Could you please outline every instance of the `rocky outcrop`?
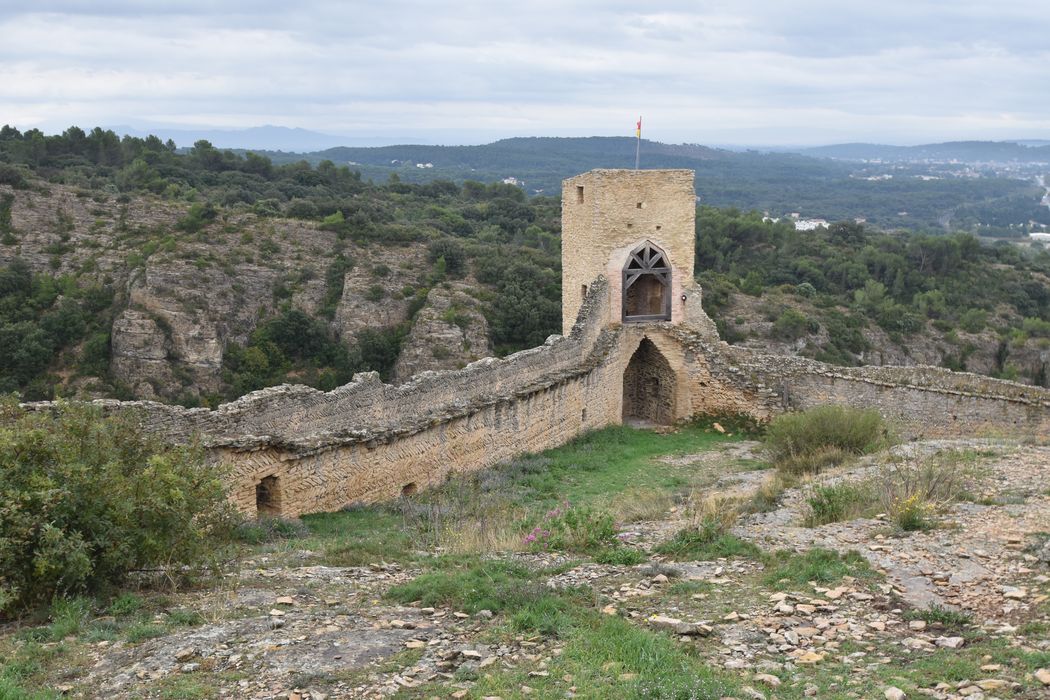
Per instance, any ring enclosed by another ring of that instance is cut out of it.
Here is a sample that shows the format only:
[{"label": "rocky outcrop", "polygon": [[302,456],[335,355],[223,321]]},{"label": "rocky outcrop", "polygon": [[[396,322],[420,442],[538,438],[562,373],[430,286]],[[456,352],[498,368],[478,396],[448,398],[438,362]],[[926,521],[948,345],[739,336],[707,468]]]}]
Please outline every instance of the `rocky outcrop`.
[{"label": "rocky outcrop", "polygon": [[459,369],[474,361],[491,355],[487,322],[476,299],[470,295],[471,286],[463,283],[435,287],[428,294],[425,306],[416,315],[393,372],[394,383],[402,383],[421,371]]},{"label": "rocky outcrop", "polygon": [[[107,284],[117,290],[111,334],[111,372],[136,398],[152,400],[187,399],[221,391],[222,359],[229,342],[245,343],[259,323],[289,306],[313,316],[320,315],[329,295],[327,271],[339,251],[355,264],[345,275],[330,327],[349,344],[360,330],[395,326],[408,320],[411,301],[429,267],[423,244],[356,247],[306,221],[261,218],[247,211],[224,210],[217,219],[192,235],[176,227],[189,204],[140,194],[124,202],[115,195],[98,192],[86,193],[64,185],[37,183],[32,190],[0,189],[14,197],[12,210],[13,240],[0,245],[0,266],[20,257],[37,273],[74,275],[82,281]],[[473,343],[487,349],[487,339]],[[439,364],[427,368],[463,366]]]},{"label": "rocky outcrop", "polygon": [[355,265],[344,277],[342,295],[335,313],[333,327],[344,338],[352,338],[354,334],[364,329],[396,326],[408,319],[411,299],[419,281],[420,271],[427,269],[425,248],[421,246],[408,246],[392,248],[374,246],[365,250],[355,251]]}]

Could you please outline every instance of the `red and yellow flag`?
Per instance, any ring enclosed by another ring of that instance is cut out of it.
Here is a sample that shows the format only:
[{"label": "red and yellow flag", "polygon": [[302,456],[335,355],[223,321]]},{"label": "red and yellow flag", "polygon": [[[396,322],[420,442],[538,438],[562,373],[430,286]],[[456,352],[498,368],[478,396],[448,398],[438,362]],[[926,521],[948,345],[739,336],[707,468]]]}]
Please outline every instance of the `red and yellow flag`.
[{"label": "red and yellow flag", "polygon": [[636,137],[640,139],[641,133],[641,129],[642,119],[640,115],[636,125]]}]

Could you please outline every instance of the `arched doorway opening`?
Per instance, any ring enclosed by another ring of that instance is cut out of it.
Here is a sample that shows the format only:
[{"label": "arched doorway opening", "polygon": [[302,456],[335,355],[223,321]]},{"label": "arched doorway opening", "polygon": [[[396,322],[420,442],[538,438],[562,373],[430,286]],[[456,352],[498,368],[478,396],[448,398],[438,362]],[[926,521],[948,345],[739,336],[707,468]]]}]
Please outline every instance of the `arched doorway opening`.
[{"label": "arched doorway opening", "polygon": [[675,413],[674,397],[675,393],[675,374],[667,360],[651,340],[644,337],[630,360],[624,373],[623,384],[623,407],[622,416],[624,424],[650,425],[668,425],[674,423]]},{"label": "arched doorway opening", "polygon": [[622,286],[622,322],[637,322],[667,320],[671,320],[671,269],[666,253],[650,241],[646,241],[631,252],[623,269]]},{"label": "arched doorway opening", "polygon": [[269,475],[257,482],[255,487],[257,516],[262,517],[280,517],[282,504],[280,479],[275,475]]}]

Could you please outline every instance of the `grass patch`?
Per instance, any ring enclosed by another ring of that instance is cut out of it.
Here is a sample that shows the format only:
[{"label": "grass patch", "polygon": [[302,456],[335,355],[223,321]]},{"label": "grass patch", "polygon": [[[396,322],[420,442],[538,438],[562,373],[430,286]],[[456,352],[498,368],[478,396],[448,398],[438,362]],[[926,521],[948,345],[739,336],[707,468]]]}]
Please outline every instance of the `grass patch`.
[{"label": "grass patch", "polygon": [[362,566],[382,561],[391,562],[411,561],[415,556],[412,538],[403,526],[403,520],[388,507],[357,507],[333,513],[322,513],[303,516],[302,520],[310,534],[305,540],[296,540],[296,548],[320,549],[324,563],[334,566]]},{"label": "grass patch", "polygon": [[[508,476],[514,476],[513,483],[520,501],[534,503],[549,509],[565,501],[602,507],[608,506],[618,494],[637,489],[676,490],[685,485],[679,470],[670,465],[654,461],[657,456],[683,454],[704,450],[734,439],[716,432],[707,432],[700,425],[685,425],[675,433],[663,434],[621,426],[614,426],[583,435],[563,446],[546,452],[540,457],[532,456],[515,460],[495,469]],[[521,469],[537,458],[545,462],[543,469]]]},{"label": "grass patch", "polygon": [[466,567],[425,573],[408,582],[392,587],[386,594],[387,598],[403,604],[419,601],[422,606],[446,606],[472,613],[485,609],[495,612],[516,608],[524,599],[531,598],[533,593],[533,574],[527,566],[518,563],[495,560],[475,563]]},{"label": "grass patch", "polygon": [[61,697],[58,693],[54,693],[46,691],[32,690],[27,689],[17,681],[13,679],[0,674],[0,699],[5,700],[50,700]]},{"label": "grass patch", "polygon": [[254,545],[282,540],[299,538],[307,536],[311,530],[300,520],[284,518],[267,517],[263,516],[255,520],[247,520],[238,524],[234,531],[234,539],[244,543]]},{"label": "grass patch", "polygon": [[677,581],[668,588],[668,593],[675,596],[689,596],[700,593],[709,593],[714,590],[714,585],[706,581],[693,581]]},{"label": "grass patch", "polygon": [[391,588],[386,595],[388,599],[404,604],[417,602],[423,606],[444,606],[471,613],[485,610],[509,615],[512,627],[518,631],[538,632],[550,636],[560,636],[571,624],[570,613],[574,604],[582,601],[574,591],[553,592],[539,580],[540,574],[521,564],[497,560],[488,560],[456,568],[425,573],[408,582]]},{"label": "grass patch", "polygon": [[[739,686],[735,678],[712,668],[697,657],[689,646],[676,643],[670,636],[641,628],[619,618],[587,612],[577,614],[562,654],[553,658],[546,677],[529,677],[527,669],[503,669],[483,675],[473,689],[471,697],[499,696],[520,698],[522,685],[532,687],[535,697],[549,698],[570,696],[593,698],[622,698],[626,699],[669,698],[714,700],[733,694]],[[420,688],[423,697],[439,694],[435,688]]]},{"label": "grass patch", "polygon": [[760,549],[753,544],[728,533],[711,537],[704,533],[692,528],[686,528],[676,533],[673,537],[654,548],[654,552],[666,556],[675,561],[701,561],[738,556],[740,557],[757,558],[760,554]]},{"label": "grass patch", "polygon": [[934,605],[928,608],[906,610],[903,616],[905,620],[920,620],[932,625],[940,625],[947,628],[959,628],[972,626],[973,620],[969,614]]},{"label": "grass patch", "polygon": [[825,584],[837,582],[847,576],[858,578],[875,578],[877,575],[859,553],[851,551],[841,555],[834,551],[822,548],[813,548],[801,554],[782,550],[768,556],[766,561],[767,571],[763,579],[764,583],[779,589],[806,584],[810,582]]},{"label": "grass patch", "polygon": [[690,525],[677,532],[673,537],[654,548],[654,552],[670,557],[675,560],[706,560],[736,556],[757,557],[760,552],[756,546],[733,535],[729,531],[738,518],[738,502],[734,499],[716,496],[700,496],[694,493],[689,505]]},{"label": "grass patch", "polygon": [[628,547],[617,547],[598,551],[593,557],[594,561],[600,564],[613,565],[632,566],[640,564],[647,560],[646,554],[641,550]]},{"label": "grass patch", "polygon": [[126,640],[130,643],[134,644],[145,640],[162,636],[167,633],[167,628],[162,625],[150,622],[139,622],[132,625],[126,629],[124,635]]},{"label": "grass patch", "polygon": [[620,523],[631,523],[656,520],[663,518],[674,504],[673,494],[666,489],[660,489],[652,487],[643,487],[639,488],[631,488],[613,497],[609,504],[609,509]]},{"label": "grass patch", "polygon": [[873,502],[876,496],[874,491],[867,483],[842,482],[832,485],[815,487],[807,500],[808,511],[803,520],[805,526],[812,527],[874,515]]},{"label": "grass patch", "polygon": [[218,691],[214,686],[199,678],[193,676],[177,675],[171,675],[157,681],[155,685],[156,696],[164,700],[203,700],[214,697]]}]

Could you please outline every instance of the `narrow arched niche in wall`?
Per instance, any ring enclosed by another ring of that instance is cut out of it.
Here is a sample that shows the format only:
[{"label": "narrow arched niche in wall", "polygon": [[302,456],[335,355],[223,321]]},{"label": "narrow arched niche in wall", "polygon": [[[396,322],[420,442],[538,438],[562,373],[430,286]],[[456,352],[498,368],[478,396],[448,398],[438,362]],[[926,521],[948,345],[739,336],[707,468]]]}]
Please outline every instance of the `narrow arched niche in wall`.
[{"label": "narrow arched niche in wall", "polygon": [[675,414],[675,374],[670,364],[652,341],[644,337],[626,367],[623,378],[623,400],[622,419],[625,424],[647,425],[651,424],[668,425],[673,423]]},{"label": "narrow arched niche in wall", "polygon": [[281,514],[281,496],[280,481],[277,476],[271,475],[261,479],[256,485],[255,489],[256,493],[256,507],[258,516],[276,516]]},{"label": "narrow arched niche in wall", "polygon": [[671,268],[666,253],[650,241],[646,241],[631,252],[622,272],[622,319],[624,323],[671,320]]}]

